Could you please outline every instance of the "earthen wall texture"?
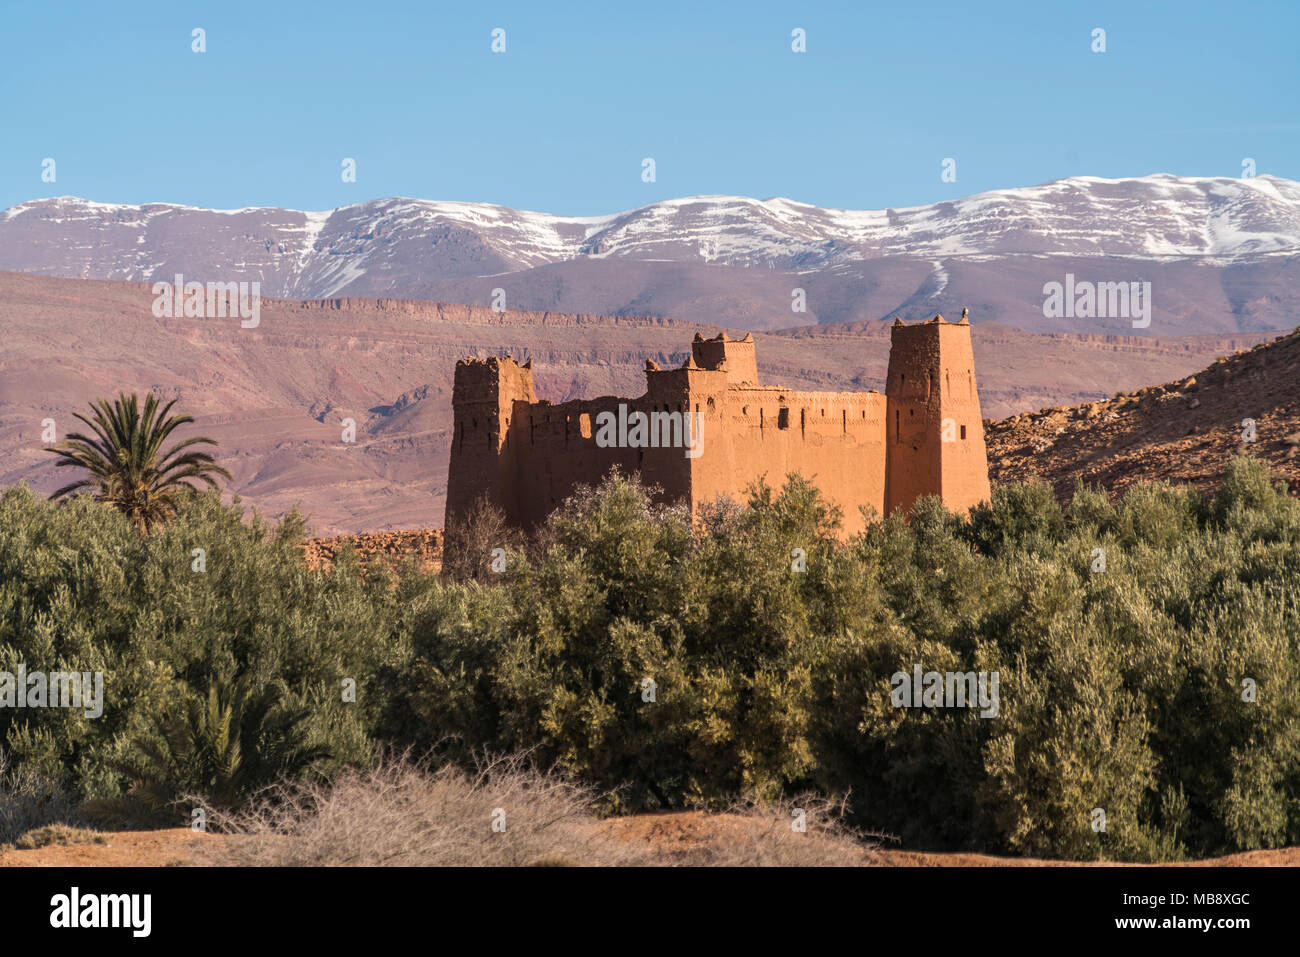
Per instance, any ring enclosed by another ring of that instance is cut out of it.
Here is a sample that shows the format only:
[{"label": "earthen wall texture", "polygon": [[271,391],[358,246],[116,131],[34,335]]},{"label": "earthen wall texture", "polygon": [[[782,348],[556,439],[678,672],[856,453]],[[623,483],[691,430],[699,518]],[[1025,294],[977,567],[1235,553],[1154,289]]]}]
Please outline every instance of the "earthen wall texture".
[{"label": "earthen wall texture", "polygon": [[[739,340],[695,338],[690,359],[681,369],[663,370],[647,363],[647,393],[637,398],[604,397],[553,404],[535,399],[530,363],[521,367],[511,359],[464,360],[457,365],[453,391],[454,423],[445,520],[450,526],[484,494],[515,525],[529,528],[540,523],[581,485],[596,485],[614,468],[641,476],[663,502],[689,504],[694,512],[721,497],[743,503],[757,480],[778,488],[795,471],[816,484],[828,501],[840,508],[845,536],[862,530],[867,515],[909,509],[921,495],[939,495],[951,509],[963,511],[989,497],[987,460],[968,324],[935,321],[893,327],[886,394],[801,392],[759,383],[752,335]],[[625,421],[636,412],[659,415],[654,447],[599,444],[601,413]],[[673,415],[682,428],[668,426]]]},{"label": "earthen wall texture", "polygon": [[536,402],[531,367],[521,367],[508,357],[483,360],[469,359],[457,362],[453,384],[453,430],[445,525],[451,525],[467,512],[479,497],[485,496],[509,515],[518,514],[519,493],[514,476],[520,466],[515,445],[506,446],[517,403],[528,405]]},{"label": "earthen wall texture", "polygon": [[866,506],[878,515],[885,514],[885,396],[878,393],[830,393],[793,391],[776,387],[750,386],[695,392],[691,401],[701,412],[701,454],[691,464],[691,502],[696,506],[724,496],[743,504],[751,486],[760,479],[778,488],[793,471],[815,483],[830,502],[841,509],[846,534],[853,534],[865,525],[859,506]]}]

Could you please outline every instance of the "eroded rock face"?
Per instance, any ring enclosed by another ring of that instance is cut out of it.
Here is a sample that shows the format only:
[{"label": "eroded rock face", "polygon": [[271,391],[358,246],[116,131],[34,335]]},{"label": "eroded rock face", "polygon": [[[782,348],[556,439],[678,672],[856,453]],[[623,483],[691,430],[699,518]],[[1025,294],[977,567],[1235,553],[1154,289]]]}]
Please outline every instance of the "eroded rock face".
[{"label": "eroded rock face", "polygon": [[990,497],[988,467],[968,322],[950,323],[937,316],[922,324],[892,326],[887,392],[808,392],[759,383],[753,335],[735,341],[722,332],[710,340],[698,335],[681,367],[667,370],[646,364],[646,393],[636,398],[605,397],[554,404],[536,399],[531,363],[521,366],[511,358],[465,359],[457,364],[453,392],[454,425],[448,476],[446,524],[456,523],[484,495],[516,526],[536,527],[580,485],[595,485],[614,469],[637,474],[667,502],[698,508],[723,496],[740,502],[760,478],[775,486],[795,471],[814,482],[843,516],[843,533],[854,534],[865,525],[862,508],[880,514],[909,509],[920,495],[939,495],[951,509],[963,511]]}]

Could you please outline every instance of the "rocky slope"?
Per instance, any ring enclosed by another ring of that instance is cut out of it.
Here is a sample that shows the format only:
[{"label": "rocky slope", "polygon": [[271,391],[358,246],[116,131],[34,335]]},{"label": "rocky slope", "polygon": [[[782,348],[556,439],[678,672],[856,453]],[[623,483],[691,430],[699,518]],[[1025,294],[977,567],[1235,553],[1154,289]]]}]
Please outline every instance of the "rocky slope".
[{"label": "rocky slope", "polygon": [[1265,460],[1293,494],[1300,494],[1300,338],[1299,330],[1252,348],[1220,357],[1196,374],[1078,406],[1048,408],[986,424],[992,477],[998,481],[1040,479],[1051,483],[1059,495],[1068,495],[1077,477],[1117,492],[1140,480],[1163,480],[1211,488],[1232,456],[1245,453]]}]

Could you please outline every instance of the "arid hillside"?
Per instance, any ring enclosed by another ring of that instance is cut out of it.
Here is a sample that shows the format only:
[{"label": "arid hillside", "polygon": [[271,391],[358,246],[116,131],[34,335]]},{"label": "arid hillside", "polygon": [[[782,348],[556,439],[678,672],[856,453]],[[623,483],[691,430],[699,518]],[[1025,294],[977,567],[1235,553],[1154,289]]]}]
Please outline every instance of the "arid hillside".
[{"label": "arid hillside", "polygon": [[[539,395],[550,400],[642,393],[646,358],[667,366],[683,362],[695,331],[711,335],[721,327],[672,320],[519,311],[495,312],[486,307],[385,299],[300,302],[263,300],[257,328],[242,328],[238,319],[154,318],[151,291],[143,284],[0,274],[0,486],[26,481],[40,492],[51,492],[65,481],[43,449],[44,422],[51,418],[59,439],[79,427],[72,413],[121,390],[152,390],[198,418],[193,431],[219,440],[218,458],[233,474],[232,492],[274,517],[300,504],[317,535],[438,527],[442,524],[451,421],[451,382],[455,361],[467,355],[512,354],[533,359]],[[1071,406],[1191,374],[1223,356],[1276,335],[1262,332],[1182,337],[1039,334],[979,320],[973,334],[983,413],[993,419],[1047,406]],[[765,381],[818,391],[883,389],[889,346],[888,323],[872,321],[756,334],[759,371]],[[355,423],[355,442],[343,441],[348,419]]]},{"label": "arid hillside", "polygon": [[1059,495],[1068,494],[1078,476],[1116,493],[1139,480],[1161,479],[1205,488],[1212,485],[1235,454],[1250,454],[1267,461],[1277,476],[1288,482],[1292,495],[1300,492],[1300,336],[1299,330],[1239,353],[1220,357],[1196,374],[1073,407],[1056,407],[986,423],[992,477],[996,482],[1037,478],[1051,483]]}]

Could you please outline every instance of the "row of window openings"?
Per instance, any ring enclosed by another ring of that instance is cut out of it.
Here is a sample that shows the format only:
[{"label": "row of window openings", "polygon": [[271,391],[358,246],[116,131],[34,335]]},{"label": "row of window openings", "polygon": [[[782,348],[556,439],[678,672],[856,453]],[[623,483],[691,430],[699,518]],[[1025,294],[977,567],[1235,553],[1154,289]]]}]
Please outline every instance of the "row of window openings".
[{"label": "row of window openings", "polygon": [[[583,438],[590,438],[592,434],[591,413],[580,413],[579,418],[579,431]],[[780,407],[778,417],[778,429],[789,429],[789,407]],[[572,417],[566,416],[565,428],[567,439],[572,423]],[[708,411],[712,413],[715,409],[715,402],[713,398],[708,398],[707,404]],[[760,427],[765,427],[765,411],[759,408]],[[842,424],[847,432],[847,410],[842,410]],[[806,410],[801,410],[801,429],[806,425]],[[661,411],[668,414],[672,411],[668,404],[664,404]],[[749,416],[749,406],[743,406],[742,415]],[[694,413],[699,414],[702,409],[697,402]],[[866,412],[864,409],[861,413],[862,418],[866,419]],[[825,418],[826,410],[821,409],[821,416]],[[473,424],[476,429],[477,425],[476,419]],[[686,408],[679,411],[685,412]]]},{"label": "row of window openings", "polygon": [[[590,413],[581,413],[580,418],[580,431],[583,438],[592,437]],[[782,430],[789,429],[789,407],[780,407],[778,415],[777,427]],[[900,412],[895,410],[895,440],[901,442],[901,425]],[[967,440],[967,428],[962,424],[959,428],[960,440]],[[842,426],[847,432],[847,410],[842,410]],[[765,412],[760,407],[760,428],[765,427]],[[801,431],[806,425],[806,410],[801,410]],[[460,426],[459,443],[463,446],[464,436],[464,423]],[[571,420],[566,417],[566,440]],[[489,446],[493,445],[491,435],[487,433],[486,438]],[[473,419],[472,428],[477,430],[477,420]],[[748,406],[742,409],[743,414],[748,415]],[[669,407],[665,404],[662,411],[669,412]],[[707,404],[713,408],[713,400],[709,399]],[[914,415],[914,410],[909,409],[909,417]],[[865,419],[866,414],[864,409],[861,416]],[[697,403],[696,414],[700,410]],[[824,408],[820,413],[825,416]],[[530,427],[530,440],[532,439]]]},{"label": "row of window openings", "polygon": [[[579,423],[582,438],[592,438],[590,413],[581,413]],[[777,424],[778,429],[785,430],[790,427],[789,407],[780,407]],[[896,441],[901,441],[901,428],[900,413],[896,409]],[[847,432],[847,410],[842,410],[842,426]],[[806,427],[806,410],[801,410],[801,430]],[[765,412],[760,407],[760,428],[765,427]],[[960,440],[966,440],[966,425],[960,425]],[[464,423],[460,426],[459,443],[463,446],[464,436]],[[566,418],[566,440],[568,437],[571,419]],[[492,438],[490,434],[485,434],[488,445],[492,446]],[[473,419],[472,428],[477,431],[477,420]],[[743,414],[748,415],[748,406],[742,409]],[[669,407],[665,404],[663,411],[668,413]],[[914,415],[914,410],[909,409],[909,416]],[[713,407],[713,400],[709,399],[709,406]],[[866,413],[864,409],[861,416],[865,419]],[[820,415],[825,416],[824,408]],[[697,403],[696,412],[700,411]],[[530,441],[532,436],[530,427]]]}]

